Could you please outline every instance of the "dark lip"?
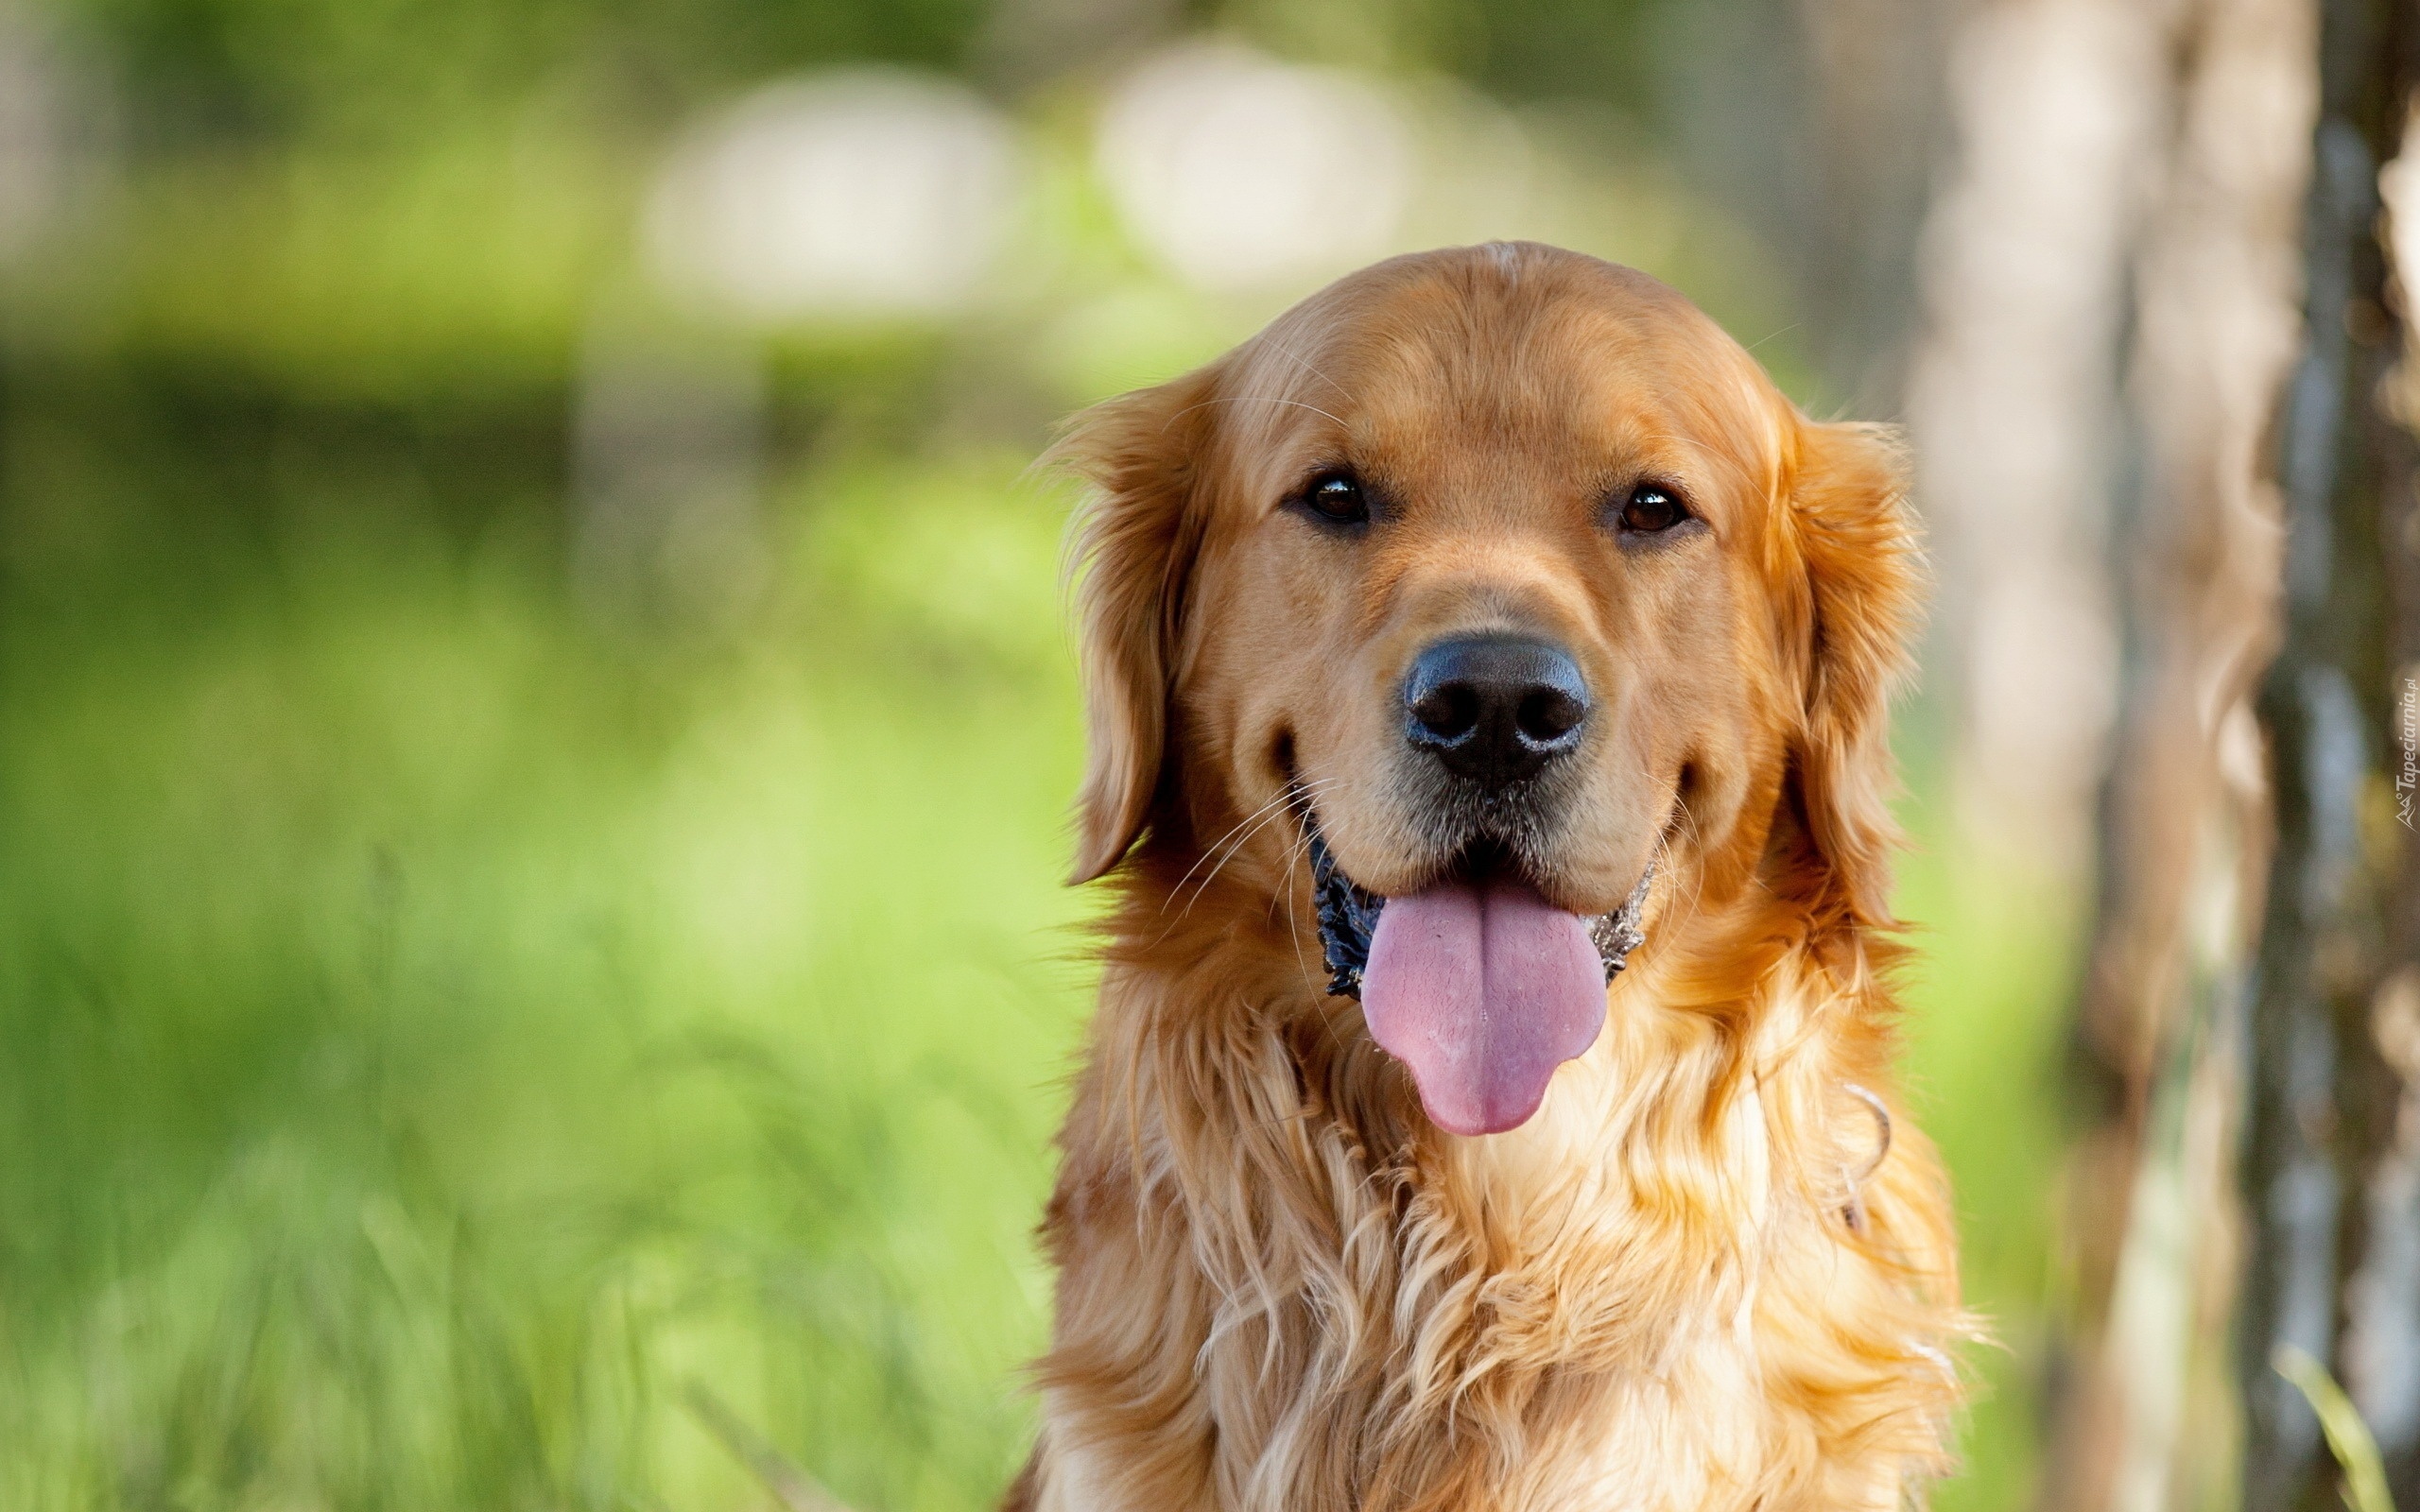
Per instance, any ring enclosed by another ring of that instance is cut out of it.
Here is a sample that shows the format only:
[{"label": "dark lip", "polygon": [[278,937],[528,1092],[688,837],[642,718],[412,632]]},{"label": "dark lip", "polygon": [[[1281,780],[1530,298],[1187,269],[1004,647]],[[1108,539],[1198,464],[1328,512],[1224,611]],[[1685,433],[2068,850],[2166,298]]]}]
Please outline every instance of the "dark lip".
[{"label": "dark lip", "polygon": [[1298,806],[1311,865],[1315,907],[1324,963],[1330,974],[1328,994],[1357,999],[1378,918],[1386,900],[1360,887],[1336,862],[1306,803]]}]

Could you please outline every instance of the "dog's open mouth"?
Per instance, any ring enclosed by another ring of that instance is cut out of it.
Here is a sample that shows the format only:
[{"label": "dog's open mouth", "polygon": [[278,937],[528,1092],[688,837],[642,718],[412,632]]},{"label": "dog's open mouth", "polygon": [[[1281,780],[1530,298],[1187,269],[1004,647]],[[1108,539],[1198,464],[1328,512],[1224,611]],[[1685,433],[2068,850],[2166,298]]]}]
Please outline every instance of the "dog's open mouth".
[{"label": "dog's open mouth", "polygon": [[1304,815],[1330,992],[1361,999],[1373,1039],[1411,1071],[1431,1121],[1456,1135],[1490,1134],[1518,1126],[1535,1113],[1557,1066],[1586,1052],[1603,1026],[1606,985],[1643,940],[1639,922],[1654,870],[1651,865],[1620,910],[1588,918],[1552,907],[1517,871],[1489,850],[1469,854],[1450,874],[1417,892],[1384,900],[1359,887],[1340,868],[1307,809]]}]

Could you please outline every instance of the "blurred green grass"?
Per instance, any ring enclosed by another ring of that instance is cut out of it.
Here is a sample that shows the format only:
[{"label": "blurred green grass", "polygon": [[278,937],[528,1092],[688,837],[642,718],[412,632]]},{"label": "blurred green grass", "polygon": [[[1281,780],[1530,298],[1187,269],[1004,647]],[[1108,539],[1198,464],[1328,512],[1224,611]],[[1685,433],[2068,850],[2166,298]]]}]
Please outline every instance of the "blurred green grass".
[{"label": "blurred green grass", "polygon": [[[744,642],[644,649],[588,628],[540,545],[507,538],[455,550],[409,524],[292,532],[261,559],[155,556],[181,590],[153,599],[125,574],[19,576],[0,608],[0,1502],[18,1506],[728,1506],[752,1500],[738,1469],[679,1404],[698,1381],[865,1507],[972,1506],[1011,1471],[1025,1417],[1009,1372],[1032,1343],[1044,1285],[1028,1248],[1059,1076],[1081,1004],[1058,821],[1078,739],[1053,609],[1057,502],[1009,487],[1011,468],[978,462],[960,473],[826,475],[788,543],[792,587]],[[966,597],[913,594],[882,544],[945,570]]]},{"label": "blurred green grass", "polygon": [[[98,556],[21,542],[0,610],[0,1504],[97,1508],[746,1507],[767,1499],[682,1400],[699,1383],[865,1512],[982,1506],[1013,1469],[1029,1420],[1015,1371],[1042,1332],[1046,1286],[1028,1242],[1090,974],[1076,954],[1086,900],[1057,885],[1080,743],[1070,657],[1054,602],[1063,497],[1020,483],[1013,455],[820,466],[786,489],[772,598],[731,636],[608,633],[564,591],[555,541],[511,525],[449,535],[415,507],[296,496],[252,537],[139,513]],[[1910,1038],[1921,1102],[1959,1174],[1971,1288],[2016,1349],[1977,1358],[1994,1391],[1971,1434],[1976,1477],[1939,1498],[1950,1509],[2019,1504],[2049,1174],[2047,1026],[2064,967],[2051,902],[1965,874],[1937,845],[1910,866],[1909,910],[1927,924]]]}]

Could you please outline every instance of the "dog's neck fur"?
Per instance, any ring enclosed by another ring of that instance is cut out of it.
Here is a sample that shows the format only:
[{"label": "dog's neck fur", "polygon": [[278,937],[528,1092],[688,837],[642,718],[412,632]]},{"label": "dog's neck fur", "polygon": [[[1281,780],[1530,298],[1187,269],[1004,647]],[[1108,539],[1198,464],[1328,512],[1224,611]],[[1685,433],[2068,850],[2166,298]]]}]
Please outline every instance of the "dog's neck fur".
[{"label": "dog's neck fur", "polygon": [[[1537,1117],[1504,1136],[1458,1141],[1426,1124],[1408,1077],[1360,1030],[1356,1005],[1322,993],[1317,937],[1276,877],[1219,876],[1188,906],[1148,855],[1129,872],[1087,1069],[1064,1137],[1066,1163],[1045,1231],[1063,1273],[1058,1345],[1042,1368],[1061,1442],[1047,1445],[1064,1508],[1545,1509],[1584,1486],[1624,1506],[1624,1435],[1658,1435],[1657,1494],[1697,1486],[1691,1505],[1895,1505],[1903,1470],[1939,1459],[1941,1412],[1953,1388],[1934,1363],[1960,1324],[1937,1264],[1947,1236],[1921,1230],[1924,1204],[1892,1200],[1933,1178],[1922,1148],[1904,1150],[1863,1196],[1863,1234],[1841,1216],[1875,1143],[1872,1116],[1843,1087],[1882,1078],[1889,1005],[1864,941],[1791,938],[1789,911],[1754,887],[1722,905],[1674,909],[1615,988],[1606,1027],[1588,1055],[1564,1068]],[[1796,1349],[1794,1331],[1844,1324],[1868,1326],[1869,1379],[1795,1381],[1793,1361],[1833,1360],[1839,1349]],[[1774,1378],[1807,1406],[1789,1423],[1770,1420]],[[1824,1446],[1861,1435],[1869,1449],[1844,1458]],[[1144,1287],[1122,1306],[1099,1288]]]}]

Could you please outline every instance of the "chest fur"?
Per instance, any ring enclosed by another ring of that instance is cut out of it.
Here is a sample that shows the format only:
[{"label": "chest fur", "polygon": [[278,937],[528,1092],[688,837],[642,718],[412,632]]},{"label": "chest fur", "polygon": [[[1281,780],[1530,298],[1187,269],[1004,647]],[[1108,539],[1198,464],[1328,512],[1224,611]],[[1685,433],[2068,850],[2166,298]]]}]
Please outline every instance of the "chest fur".
[{"label": "chest fur", "polygon": [[[1167,1507],[1215,1512],[1533,1512],[1896,1505],[1904,1466],[1938,1448],[1936,1425],[1900,1381],[1952,1323],[1950,1312],[1912,1301],[1903,1277],[1839,1230],[1840,1197],[1807,1176],[1840,1154],[1802,1126],[1823,1125],[1820,1067],[1741,1072],[1698,1029],[1644,1015],[1613,1024],[1592,1054],[1564,1067],[1537,1118],[1509,1135],[1441,1143],[1410,1168],[1371,1167],[1348,1131],[1318,1117],[1258,1117],[1236,1127],[1246,1160],[1209,1170],[1176,1147],[1146,1149],[1137,1169],[1157,1173],[1080,1223],[1084,1242],[1063,1251],[1058,1345],[1047,1363],[1045,1505],[1083,1512]],[[1895,1414],[1907,1432],[1877,1437],[1860,1426]],[[1290,1074],[1270,1108],[1295,1095]]]}]

